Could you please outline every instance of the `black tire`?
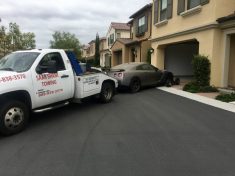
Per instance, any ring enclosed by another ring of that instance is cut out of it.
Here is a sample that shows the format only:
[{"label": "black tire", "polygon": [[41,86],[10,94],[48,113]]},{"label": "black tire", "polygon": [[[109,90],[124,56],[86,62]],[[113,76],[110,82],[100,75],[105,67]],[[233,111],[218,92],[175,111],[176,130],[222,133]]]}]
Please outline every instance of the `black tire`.
[{"label": "black tire", "polygon": [[165,83],[166,88],[167,87],[171,87],[172,86],[172,82],[171,79],[167,78],[167,79]]},{"label": "black tire", "polygon": [[100,101],[103,103],[107,103],[111,102],[114,95],[114,90],[115,92],[113,84],[109,82],[104,82],[102,86],[101,92],[100,95]]},{"label": "black tire", "polygon": [[135,93],[140,91],[141,89],[141,81],[137,78],[133,78],[131,81],[130,85],[130,89],[131,93]]},{"label": "black tire", "polygon": [[15,134],[20,132],[25,129],[26,125],[27,126],[29,118],[29,110],[27,106],[24,103],[17,101],[12,100],[7,102],[0,108],[0,132],[1,134],[6,136]]}]

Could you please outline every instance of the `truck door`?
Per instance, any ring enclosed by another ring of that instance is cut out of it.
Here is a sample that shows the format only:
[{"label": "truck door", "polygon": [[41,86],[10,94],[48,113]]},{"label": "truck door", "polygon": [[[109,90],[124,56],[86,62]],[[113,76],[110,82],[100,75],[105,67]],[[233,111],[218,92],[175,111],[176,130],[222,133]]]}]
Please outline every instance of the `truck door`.
[{"label": "truck door", "polygon": [[[55,52],[53,53],[49,53],[44,56],[41,60],[32,74],[33,78],[34,91],[36,95],[37,108],[38,107],[43,106],[61,101],[68,99],[69,99],[70,94],[71,90],[71,83],[72,83],[71,79],[73,79],[69,73],[71,71],[67,70],[66,70],[64,62],[60,53],[59,52]],[[50,66],[53,62],[54,64],[55,70],[50,70]]]}]

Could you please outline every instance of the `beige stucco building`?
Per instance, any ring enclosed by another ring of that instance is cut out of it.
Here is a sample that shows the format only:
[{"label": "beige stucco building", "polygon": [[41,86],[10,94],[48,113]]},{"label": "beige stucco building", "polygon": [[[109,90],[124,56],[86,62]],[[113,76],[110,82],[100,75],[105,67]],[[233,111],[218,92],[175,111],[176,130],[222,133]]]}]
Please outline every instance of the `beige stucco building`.
[{"label": "beige stucco building", "polygon": [[127,23],[123,23],[111,22],[111,23],[108,29],[106,36],[106,44],[102,56],[100,60],[101,64],[101,66],[110,67],[112,66],[112,57],[111,48],[116,41],[117,39],[124,38],[122,39],[130,38],[130,27]]},{"label": "beige stucco building", "polygon": [[81,50],[82,59],[89,60],[90,60],[94,59],[95,53],[95,40],[91,40],[93,41],[90,41],[88,45],[84,45]]},{"label": "beige stucco building", "polygon": [[113,66],[124,63],[133,62],[146,62],[147,60],[147,53],[149,48],[150,50],[151,46],[151,42],[149,39],[151,38],[152,18],[152,4],[147,4],[147,5],[140,9],[132,15],[130,16],[131,20],[128,24],[130,25],[130,38],[118,38],[113,44],[111,48],[112,52],[112,66]]},{"label": "beige stucco building", "polygon": [[110,62],[110,57],[109,59],[110,55],[110,51],[109,51],[107,42],[106,37],[102,37],[101,39],[100,37],[100,66],[105,67],[105,66],[110,67],[111,63]]},{"label": "beige stucco building", "polygon": [[[152,12],[153,16],[152,21],[152,32],[151,45],[154,50],[151,61],[153,65],[154,65],[161,69],[168,69],[178,76],[192,76],[193,74],[191,62],[194,54],[200,54],[208,56],[211,62],[211,84],[220,87],[226,87],[230,86],[235,87],[235,19],[231,17],[235,10],[235,0],[158,0],[154,0]],[[228,15],[231,15],[224,20],[217,20]]]}]

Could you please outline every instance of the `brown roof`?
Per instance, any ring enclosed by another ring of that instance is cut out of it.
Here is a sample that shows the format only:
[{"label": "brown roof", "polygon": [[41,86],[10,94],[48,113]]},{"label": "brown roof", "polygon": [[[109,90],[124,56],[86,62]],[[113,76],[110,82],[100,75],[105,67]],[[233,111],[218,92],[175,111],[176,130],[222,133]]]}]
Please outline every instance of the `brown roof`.
[{"label": "brown roof", "polygon": [[151,8],[152,8],[152,3],[148,4],[143,7],[129,17],[130,18],[134,18],[138,15]]},{"label": "brown roof", "polygon": [[88,45],[84,45],[82,48],[85,50],[89,49],[90,46]]},{"label": "brown roof", "polygon": [[105,40],[106,40],[106,37],[102,37],[101,36],[100,41]]},{"label": "brown roof", "polygon": [[113,29],[126,30],[130,30],[130,26],[126,23],[120,23],[112,22],[111,25],[111,27],[115,28]]},{"label": "brown roof", "polygon": [[224,17],[217,19],[218,22],[221,23],[232,20],[235,20],[235,11],[234,13]]},{"label": "brown roof", "polygon": [[117,43],[115,42],[119,42],[124,45],[129,45],[138,43],[140,42],[129,38],[118,38],[113,44],[111,47],[111,48]]},{"label": "brown roof", "polygon": [[89,44],[95,43],[95,40],[93,40],[88,43]]},{"label": "brown roof", "polygon": [[120,38],[116,40],[126,45],[132,43],[133,43],[134,40],[129,38]]}]

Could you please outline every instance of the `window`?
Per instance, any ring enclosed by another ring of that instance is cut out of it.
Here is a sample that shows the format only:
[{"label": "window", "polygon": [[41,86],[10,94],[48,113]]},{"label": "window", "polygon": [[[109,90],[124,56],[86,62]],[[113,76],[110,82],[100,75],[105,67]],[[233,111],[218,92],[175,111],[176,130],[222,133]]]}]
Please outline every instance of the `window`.
[{"label": "window", "polygon": [[195,8],[193,7],[195,7],[199,5],[200,5],[200,0],[188,0],[187,4],[188,2],[187,9]]},{"label": "window", "polygon": [[173,0],[155,0],[154,3],[154,24],[156,24],[162,21],[172,18],[173,6]]},{"label": "window", "polygon": [[209,3],[209,0],[178,0],[178,10],[177,12],[179,16],[181,13],[193,8],[194,8],[200,5],[204,5]]},{"label": "window", "polygon": [[144,16],[140,18],[139,17],[138,24],[138,34],[141,34],[145,32],[146,30],[145,26],[146,22],[145,20],[145,16]]},{"label": "window", "polygon": [[20,52],[18,53],[12,53],[4,57],[0,60],[0,70],[6,70],[10,71],[23,72],[29,70],[40,53],[34,52]]},{"label": "window", "polygon": [[167,19],[167,0],[161,0],[160,3],[160,21],[162,21],[166,19]]},{"label": "window", "polygon": [[121,33],[117,33],[117,38],[121,38]]},{"label": "window", "polygon": [[148,71],[152,71],[155,69],[150,65],[145,64],[143,65],[138,66],[137,65],[136,70],[143,70]]},{"label": "window", "polygon": [[60,71],[65,70],[65,66],[62,58],[60,54],[61,53],[48,53],[50,54],[46,54],[42,59],[39,64],[39,66],[46,67],[48,66],[50,61],[55,61],[56,65],[57,72],[58,71]]},{"label": "window", "polygon": [[114,34],[111,34],[110,37],[110,43],[109,41],[110,45],[114,43]]}]

